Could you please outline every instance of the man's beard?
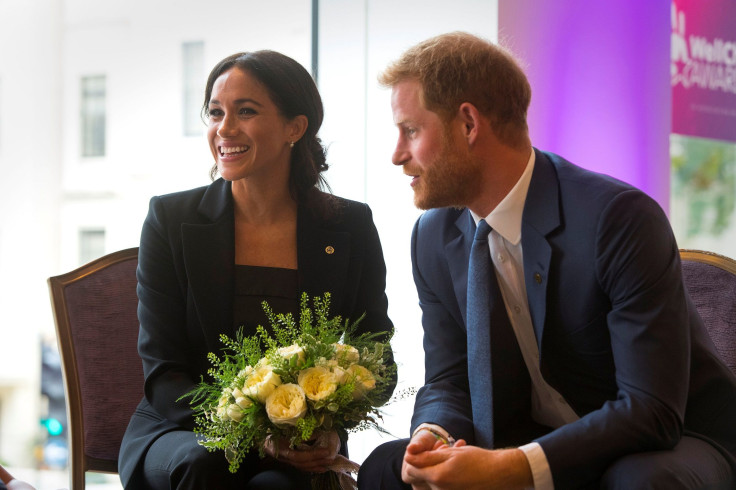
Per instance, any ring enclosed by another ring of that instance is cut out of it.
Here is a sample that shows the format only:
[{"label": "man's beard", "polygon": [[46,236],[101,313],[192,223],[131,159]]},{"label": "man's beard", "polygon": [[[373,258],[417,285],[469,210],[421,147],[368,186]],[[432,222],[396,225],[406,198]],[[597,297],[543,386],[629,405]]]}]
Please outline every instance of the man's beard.
[{"label": "man's beard", "polygon": [[425,167],[414,190],[414,202],[416,207],[425,210],[433,208],[448,207],[461,208],[467,206],[472,199],[479,194],[481,187],[481,168],[479,162],[474,159],[466,147],[459,145],[453,145],[446,134],[443,137],[442,151],[431,164]]}]

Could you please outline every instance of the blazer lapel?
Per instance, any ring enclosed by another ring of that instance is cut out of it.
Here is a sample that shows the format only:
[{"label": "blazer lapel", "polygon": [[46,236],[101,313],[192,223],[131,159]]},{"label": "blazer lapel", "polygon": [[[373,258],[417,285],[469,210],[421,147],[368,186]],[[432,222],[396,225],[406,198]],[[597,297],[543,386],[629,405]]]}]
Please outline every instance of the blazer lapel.
[{"label": "blazer lapel", "polygon": [[200,324],[210,347],[220,348],[219,333],[233,334],[234,248],[234,223],[232,199],[229,182],[219,180],[209,186],[200,203],[198,211],[206,219],[201,223],[182,223],[182,237],[184,264],[189,278],[189,288],[195,304]]},{"label": "blazer lapel", "polygon": [[535,149],[535,164],[525,204],[522,222],[522,241],[525,283],[531,316],[538,346],[541,353],[542,338],[546,314],[546,298],[552,251],[546,236],[560,225],[559,186],[556,172],[552,164],[545,154]]},{"label": "blazer lapel", "polygon": [[330,311],[334,314],[341,310],[345,291],[352,289],[348,283],[349,264],[351,253],[350,233],[327,229],[324,222],[313,216],[310,210],[300,206],[298,211],[297,224],[297,254],[299,277],[299,290],[308,294],[310,299],[316,296],[320,296],[327,292],[331,293],[331,306]]},{"label": "blazer lapel", "polygon": [[446,238],[445,247],[446,257],[452,257],[453,260],[448,261],[453,286],[463,321],[463,325],[467,326],[466,312],[467,314],[467,289],[469,258],[470,250],[474,236],[474,230],[475,226],[471,215],[469,211],[466,209],[460,212],[455,222],[455,227],[448,227],[448,235]]}]

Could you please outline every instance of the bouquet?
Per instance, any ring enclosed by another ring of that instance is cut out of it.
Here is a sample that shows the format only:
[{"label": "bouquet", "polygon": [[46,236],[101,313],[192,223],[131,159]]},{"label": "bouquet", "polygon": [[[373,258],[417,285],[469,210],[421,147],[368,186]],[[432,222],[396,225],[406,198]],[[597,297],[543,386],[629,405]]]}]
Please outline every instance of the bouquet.
[{"label": "bouquet", "polygon": [[[248,453],[257,449],[261,457],[265,457],[264,444],[268,438],[288,438],[291,448],[311,441],[327,431],[351,431],[373,428],[383,431],[378,423],[382,416],[378,408],[389,397],[396,366],[387,362],[391,352],[388,341],[377,341],[378,334],[353,335],[364,315],[351,324],[339,316],[329,317],[330,293],[325,293],[323,297],[314,297],[310,309],[308,295],[302,294],[298,326],[291,314],[275,314],[265,301],[263,307],[271,327],[271,332],[259,324],[256,335],[245,337],[240,329],[234,339],[221,335],[224,348],[221,356],[209,352],[208,358],[212,366],[208,371],[211,382],[202,381],[195,390],[184,396],[190,398],[195,415],[195,432],[203,436],[200,443],[210,451],[222,450],[229,463],[229,470],[234,473]],[[316,475],[312,482],[313,488],[337,488],[353,485],[345,480],[355,483],[349,473],[358,471],[355,464],[338,455],[350,469]]]}]

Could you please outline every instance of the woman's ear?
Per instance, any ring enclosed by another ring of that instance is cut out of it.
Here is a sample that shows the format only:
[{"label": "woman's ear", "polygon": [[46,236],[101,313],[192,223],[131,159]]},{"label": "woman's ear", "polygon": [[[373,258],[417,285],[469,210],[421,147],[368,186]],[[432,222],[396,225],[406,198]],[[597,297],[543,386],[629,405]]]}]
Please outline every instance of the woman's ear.
[{"label": "woman's ear", "polygon": [[463,135],[468,141],[469,145],[472,145],[478,137],[478,133],[480,129],[481,121],[481,115],[476,106],[468,102],[464,102],[459,107],[457,116],[462,128]]},{"label": "woman's ear", "polygon": [[304,115],[297,115],[288,122],[288,128],[289,142],[295,142],[301,139],[308,127],[308,118]]}]

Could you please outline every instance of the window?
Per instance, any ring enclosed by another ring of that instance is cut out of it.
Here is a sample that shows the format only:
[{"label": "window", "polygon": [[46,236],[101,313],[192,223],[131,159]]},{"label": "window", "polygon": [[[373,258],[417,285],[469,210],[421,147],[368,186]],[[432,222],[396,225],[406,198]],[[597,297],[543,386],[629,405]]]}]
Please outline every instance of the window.
[{"label": "window", "polygon": [[186,42],[182,44],[183,64],[183,136],[198,136],[202,134],[203,125],[200,116],[200,112],[204,91],[204,44],[202,41]]},{"label": "window", "polygon": [[79,233],[79,264],[85,264],[104,255],[105,251],[105,229],[82,229]]},{"label": "window", "polygon": [[99,157],[105,155],[106,112],[105,108],[106,98],[106,78],[103,74],[102,76],[93,76],[83,77],[81,81],[81,145],[83,157]]}]

